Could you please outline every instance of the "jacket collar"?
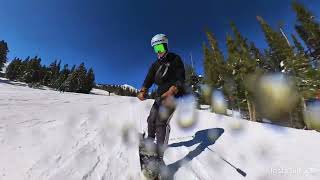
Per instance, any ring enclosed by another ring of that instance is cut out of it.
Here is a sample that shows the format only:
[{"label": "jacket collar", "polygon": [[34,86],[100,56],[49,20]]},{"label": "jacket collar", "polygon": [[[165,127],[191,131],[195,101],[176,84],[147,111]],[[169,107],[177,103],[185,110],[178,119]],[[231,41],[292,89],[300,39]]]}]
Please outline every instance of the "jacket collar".
[{"label": "jacket collar", "polygon": [[158,56],[158,60],[163,61],[166,59],[169,53],[170,52],[166,52],[166,54],[160,58]]}]

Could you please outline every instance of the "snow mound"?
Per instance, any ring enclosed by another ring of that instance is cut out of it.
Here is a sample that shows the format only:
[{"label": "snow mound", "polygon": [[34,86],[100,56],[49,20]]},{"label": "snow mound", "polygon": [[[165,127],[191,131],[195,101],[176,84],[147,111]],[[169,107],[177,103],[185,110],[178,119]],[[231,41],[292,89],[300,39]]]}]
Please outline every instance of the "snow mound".
[{"label": "snow mound", "polygon": [[93,88],[90,93],[96,95],[111,96],[115,96],[115,94],[114,93],[110,93],[107,91],[99,89]]},{"label": "snow mound", "polygon": [[139,90],[134,87],[130,85],[126,84],[125,84],[120,87],[124,88],[128,88],[133,91],[137,92]]}]

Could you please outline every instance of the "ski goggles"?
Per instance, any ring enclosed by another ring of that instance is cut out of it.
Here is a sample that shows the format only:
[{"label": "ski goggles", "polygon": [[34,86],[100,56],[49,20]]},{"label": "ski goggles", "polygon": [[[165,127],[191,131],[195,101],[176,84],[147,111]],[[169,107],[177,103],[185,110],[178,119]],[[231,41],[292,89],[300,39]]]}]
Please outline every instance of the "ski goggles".
[{"label": "ski goggles", "polygon": [[160,44],[153,46],[155,53],[165,53],[166,52],[166,48],[165,48],[164,44]]}]

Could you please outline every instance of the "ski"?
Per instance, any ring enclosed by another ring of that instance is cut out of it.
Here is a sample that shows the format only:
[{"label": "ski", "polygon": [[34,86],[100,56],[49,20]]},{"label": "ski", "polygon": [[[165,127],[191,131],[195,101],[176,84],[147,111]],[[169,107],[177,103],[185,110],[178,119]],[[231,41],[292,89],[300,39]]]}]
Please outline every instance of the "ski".
[{"label": "ski", "polygon": [[156,150],[156,144],[153,142],[149,140],[144,138],[144,134],[140,133],[139,136],[139,153],[140,165],[141,171],[143,175],[146,180],[160,180],[159,173],[159,169],[160,164]]}]

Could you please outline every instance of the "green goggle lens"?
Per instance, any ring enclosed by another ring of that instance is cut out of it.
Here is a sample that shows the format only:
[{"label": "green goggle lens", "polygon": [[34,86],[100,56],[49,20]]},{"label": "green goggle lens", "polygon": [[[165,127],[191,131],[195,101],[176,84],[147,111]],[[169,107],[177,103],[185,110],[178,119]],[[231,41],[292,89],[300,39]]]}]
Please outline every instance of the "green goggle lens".
[{"label": "green goggle lens", "polygon": [[163,44],[159,44],[157,45],[156,45],[153,47],[156,54],[157,53],[162,53],[166,52],[165,47]]}]

